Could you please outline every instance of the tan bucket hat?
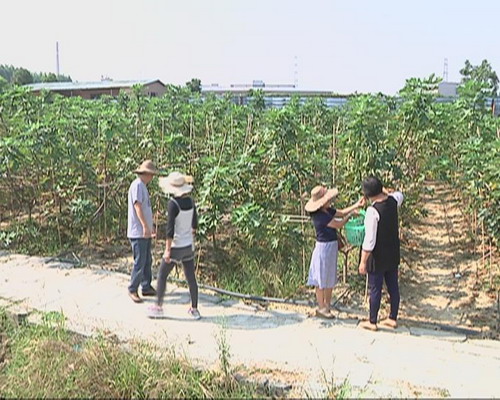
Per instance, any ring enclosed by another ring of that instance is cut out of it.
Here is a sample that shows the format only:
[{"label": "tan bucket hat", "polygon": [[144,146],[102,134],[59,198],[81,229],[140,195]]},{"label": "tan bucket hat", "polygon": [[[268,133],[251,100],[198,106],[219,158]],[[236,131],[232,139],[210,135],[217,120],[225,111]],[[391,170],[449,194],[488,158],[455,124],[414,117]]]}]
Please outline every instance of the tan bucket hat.
[{"label": "tan bucket hat", "polygon": [[332,199],[338,195],[338,191],[336,188],[330,189],[325,188],[327,187],[321,186],[317,186],[312,189],[311,193],[311,197],[304,207],[307,212],[314,212],[318,210],[325,205],[328,201]]},{"label": "tan bucket hat", "polygon": [[187,184],[185,176],[181,173],[176,171],[171,173],[166,177],[159,178],[159,186],[162,191],[167,194],[172,194],[176,197],[178,197],[191,192],[194,186]]},{"label": "tan bucket hat", "polygon": [[154,175],[158,174],[158,170],[156,168],[155,164],[150,160],[146,160],[134,171],[135,173],[140,174],[146,173]]}]

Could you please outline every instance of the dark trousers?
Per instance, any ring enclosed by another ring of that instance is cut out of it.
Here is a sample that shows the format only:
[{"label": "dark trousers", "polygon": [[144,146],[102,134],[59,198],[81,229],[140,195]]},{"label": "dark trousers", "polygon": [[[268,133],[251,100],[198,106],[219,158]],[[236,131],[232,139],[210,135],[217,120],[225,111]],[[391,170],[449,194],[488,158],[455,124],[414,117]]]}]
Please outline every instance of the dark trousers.
[{"label": "dark trousers", "polygon": [[[192,259],[182,261],[185,276],[188,283],[191,298],[192,308],[197,308],[198,302],[198,287],[195,275],[195,268],[194,259],[190,258]],[[165,293],[166,289],[166,284],[168,276],[172,270],[176,263],[173,259],[169,264],[162,258],[158,276],[157,285],[157,293],[158,297],[157,301],[158,305],[162,306]]]},{"label": "dark trousers", "polygon": [[133,293],[138,291],[139,284],[144,292],[151,289],[152,273],[151,239],[141,238],[136,239],[129,239],[132,247],[134,261],[134,265],[131,274],[130,284],[128,288],[129,292]]},{"label": "dark trousers", "polygon": [[376,325],[381,302],[383,281],[385,281],[390,298],[390,311],[389,318],[396,321],[399,309],[400,299],[398,280],[398,268],[396,268],[383,272],[376,272],[368,273],[368,280],[370,292],[370,322]]}]

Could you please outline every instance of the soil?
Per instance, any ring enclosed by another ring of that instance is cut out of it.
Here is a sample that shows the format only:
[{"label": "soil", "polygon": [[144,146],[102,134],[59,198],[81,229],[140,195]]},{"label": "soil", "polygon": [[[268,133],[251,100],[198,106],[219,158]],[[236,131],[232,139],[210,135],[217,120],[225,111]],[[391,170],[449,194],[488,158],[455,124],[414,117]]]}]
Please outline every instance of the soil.
[{"label": "soil", "polygon": [[[498,286],[495,291],[495,283],[499,280],[500,273],[498,264],[489,265],[489,258],[482,260],[482,252],[480,248],[474,253],[474,240],[469,235],[461,205],[452,191],[443,184],[428,183],[430,190],[423,200],[425,217],[412,225],[410,229],[405,229],[402,250],[402,265],[400,269],[400,286],[401,300],[400,319],[435,324],[440,324],[479,330],[483,337],[498,338],[499,315],[498,302]],[[349,306],[359,311],[368,309],[362,294],[365,290],[357,290],[348,300]],[[388,299],[382,303],[380,317],[384,317],[389,312]]]},{"label": "soil", "polygon": [[443,185],[433,184],[433,194],[424,199],[427,216],[411,230],[405,254],[405,258],[408,263],[404,271],[401,290],[404,295],[402,314],[417,320],[442,323],[459,326],[480,328],[484,332],[494,333],[498,327],[498,288],[494,289],[494,282],[498,281],[499,273],[498,264],[489,264],[489,259],[482,260],[481,252],[474,254],[473,238],[468,235],[469,230],[466,224],[461,205],[453,192]]},{"label": "soil", "polygon": [[[424,198],[424,218],[404,230],[404,238],[402,248],[402,265],[400,269],[400,282],[401,302],[400,317],[401,321],[446,325],[474,329],[481,332],[483,337],[498,338],[499,314],[498,284],[500,276],[498,263],[489,264],[489,258],[483,261],[481,248],[474,252],[473,238],[468,235],[468,230],[460,203],[452,191],[446,185],[430,182],[428,185],[431,190]],[[124,242],[112,245],[107,244],[100,247],[82,247],[74,252],[86,264],[96,264],[105,269],[128,273],[132,263],[130,247]],[[352,275],[358,265],[354,265],[356,256],[351,258],[349,285],[338,285],[334,293],[334,299],[344,294],[338,303],[340,310],[339,317],[366,316],[368,308],[364,295],[365,286],[363,277]],[[163,249],[163,241],[158,240],[153,248],[154,260],[160,260]],[[379,316],[383,318],[388,312],[388,302],[384,298]],[[273,308],[299,308],[295,306],[281,305],[272,305]],[[300,311],[311,315],[311,308],[300,307]],[[174,276],[183,278],[182,271],[174,271]],[[313,293],[309,292],[309,299],[314,299]],[[341,273],[341,262],[339,262],[339,273]]]}]

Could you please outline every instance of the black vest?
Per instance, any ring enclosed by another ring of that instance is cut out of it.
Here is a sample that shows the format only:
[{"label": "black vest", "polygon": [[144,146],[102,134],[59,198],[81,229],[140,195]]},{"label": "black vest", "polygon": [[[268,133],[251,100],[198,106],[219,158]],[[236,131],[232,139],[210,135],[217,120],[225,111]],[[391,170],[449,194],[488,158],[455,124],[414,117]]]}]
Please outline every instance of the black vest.
[{"label": "black vest", "polygon": [[382,202],[376,202],[373,206],[379,214],[379,218],[376,239],[376,243],[372,253],[374,265],[372,267],[377,272],[384,272],[398,267],[400,263],[400,245],[398,219],[398,208],[397,201],[389,195],[388,199]]}]

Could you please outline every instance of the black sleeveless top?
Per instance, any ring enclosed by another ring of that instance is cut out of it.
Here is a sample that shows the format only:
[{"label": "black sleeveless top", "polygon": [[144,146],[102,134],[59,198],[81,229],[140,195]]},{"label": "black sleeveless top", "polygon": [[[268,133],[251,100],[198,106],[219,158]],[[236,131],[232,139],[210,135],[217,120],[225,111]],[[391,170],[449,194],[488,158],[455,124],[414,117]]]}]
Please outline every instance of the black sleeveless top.
[{"label": "black sleeveless top", "polygon": [[373,204],[373,206],[378,212],[380,217],[378,223],[375,246],[372,252],[374,265],[372,267],[375,272],[384,272],[398,267],[400,263],[400,245],[398,219],[398,206],[397,202],[393,197],[389,196],[387,200]]}]

